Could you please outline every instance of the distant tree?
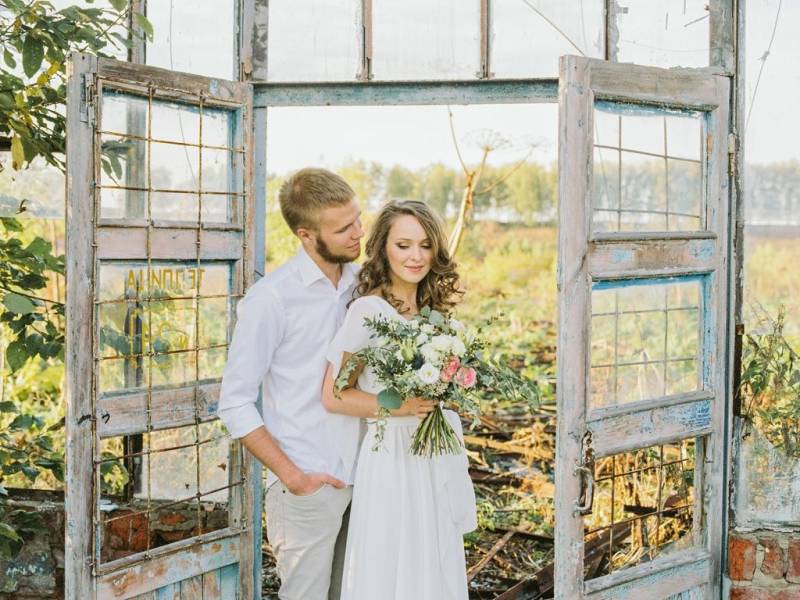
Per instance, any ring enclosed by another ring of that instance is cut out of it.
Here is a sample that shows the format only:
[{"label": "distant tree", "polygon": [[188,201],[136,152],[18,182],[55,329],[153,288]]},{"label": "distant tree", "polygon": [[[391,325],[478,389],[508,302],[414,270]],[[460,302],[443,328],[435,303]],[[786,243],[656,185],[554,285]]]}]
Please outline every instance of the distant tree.
[{"label": "distant tree", "polygon": [[388,172],[386,176],[385,187],[385,194],[387,199],[398,198],[412,198],[418,189],[417,178],[414,172],[402,166],[394,165]]}]

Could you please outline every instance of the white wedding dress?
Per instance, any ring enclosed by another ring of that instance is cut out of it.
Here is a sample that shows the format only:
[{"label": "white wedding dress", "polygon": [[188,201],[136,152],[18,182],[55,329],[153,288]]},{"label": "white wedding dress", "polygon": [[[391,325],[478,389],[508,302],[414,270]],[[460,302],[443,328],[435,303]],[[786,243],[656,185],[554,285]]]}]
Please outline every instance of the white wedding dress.
[{"label": "white wedding dress", "polygon": [[[375,424],[368,421],[365,435],[358,454],[343,576],[341,600],[466,600],[468,596],[463,534],[476,528],[475,497],[468,471],[466,454],[436,456],[431,458],[414,456],[409,451],[411,440],[420,418],[412,417],[388,417],[383,443],[374,452]],[[336,374],[339,370],[343,352],[353,353],[376,342],[364,324],[364,318],[380,316],[395,319],[403,318],[389,303],[377,296],[365,296],[352,303],[342,326],[331,344],[328,356]],[[369,369],[364,369],[356,385],[363,391],[376,394],[383,388]],[[453,411],[445,411],[445,417],[463,441],[463,435],[459,418]],[[341,438],[343,456],[355,451],[345,448],[352,442]]]}]

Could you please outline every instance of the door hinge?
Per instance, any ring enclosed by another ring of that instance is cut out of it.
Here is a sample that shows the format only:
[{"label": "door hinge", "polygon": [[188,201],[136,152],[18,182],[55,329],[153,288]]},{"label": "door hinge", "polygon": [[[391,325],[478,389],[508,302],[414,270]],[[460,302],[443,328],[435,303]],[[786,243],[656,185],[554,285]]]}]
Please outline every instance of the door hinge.
[{"label": "door hinge", "polygon": [[732,132],[728,134],[728,145],[729,175],[733,178],[736,174],[736,165],[737,149],[738,139],[735,133]]},{"label": "door hinge", "polygon": [[80,116],[81,122],[88,123],[91,127],[94,123],[95,83],[92,74],[83,74],[83,84],[81,90],[81,97]]}]

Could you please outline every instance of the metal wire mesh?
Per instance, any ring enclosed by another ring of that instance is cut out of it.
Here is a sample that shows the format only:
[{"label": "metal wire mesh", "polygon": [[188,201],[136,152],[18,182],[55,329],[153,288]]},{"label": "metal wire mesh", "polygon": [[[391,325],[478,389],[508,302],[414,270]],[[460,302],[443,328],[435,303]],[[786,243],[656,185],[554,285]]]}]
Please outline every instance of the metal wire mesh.
[{"label": "metal wire mesh", "polygon": [[[118,91],[109,85],[99,104],[95,123],[96,160],[95,223],[123,216],[115,225],[145,227],[145,257],[135,261],[95,261],[94,279],[95,321],[93,332],[95,410],[99,399],[134,391],[144,395],[144,426],[139,434],[101,439],[96,429],[93,467],[95,475],[95,557],[97,563],[153,548],[230,525],[234,491],[245,483],[241,469],[234,473],[230,466],[242,464],[229,455],[234,449],[218,422],[211,423],[202,386],[220,380],[232,328],[234,301],[243,295],[242,269],[230,261],[204,260],[204,231],[215,228],[243,229],[245,204],[242,164],[244,153],[236,108],[229,109],[227,120],[219,107],[208,108],[205,96],[185,97],[183,105],[161,99],[156,88],[148,87],[144,96]],[[177,226],[194,230],[193,260],[154,258],[153,241],[157,228]],[[190,185],[156,186],[167,179],[159,170],[173,165],[155,165],[153,147],[158,144],[181,149],[189,167]],[[154,391],[189,389],[193,402],[169,408],[169,417],[191,423],[178,428],[163,420],[164,409],[154,407]],[[157,111],[161,120],[175,106],[179,130],[171,137],[154,129],[153,116]],[[211,185],[204,181],[209,151],[224,151],[225,189],[220,189],[219,164],[212,163]],[[191,222],[183,208],[174,212],[162,205],[184,193],[195,197]],[[116,113],[111,121],[120,122],[120,105],[124,109],[125,131],[104,126],[103,103],[108,96]],[[205,208],[205,197],[225,198],[224,215]],[[220,144],[220,123],[227,123],[227,143]],[[211,139],[204,141],[205,121],[212,122]],[[124,531],[129,532],[127,543],[115,549]],[[186,130],[197,133],[195,140],[185,141]],[[115,275],[123,277],[122,286],[110,283]],[[220,519],[220,500],[226,517]],[[177,527],[164,529],[165,522]],[[113,163],[122,157],[123,166]]]}]

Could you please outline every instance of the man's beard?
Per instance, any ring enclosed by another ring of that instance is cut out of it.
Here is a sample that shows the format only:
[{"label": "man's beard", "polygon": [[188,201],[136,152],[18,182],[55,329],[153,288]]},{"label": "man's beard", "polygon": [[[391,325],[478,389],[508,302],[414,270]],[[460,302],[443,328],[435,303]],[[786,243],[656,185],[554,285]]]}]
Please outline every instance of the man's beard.
[{"label": "man's beard", "polygon": [[354,256],[349,256],[332,252],[328,246],[321,237],[317,236],[316,239],[315,249],[319,256],[329,263],[338,264],[344,264],[349,263],[358,258],[358,253]]}]

